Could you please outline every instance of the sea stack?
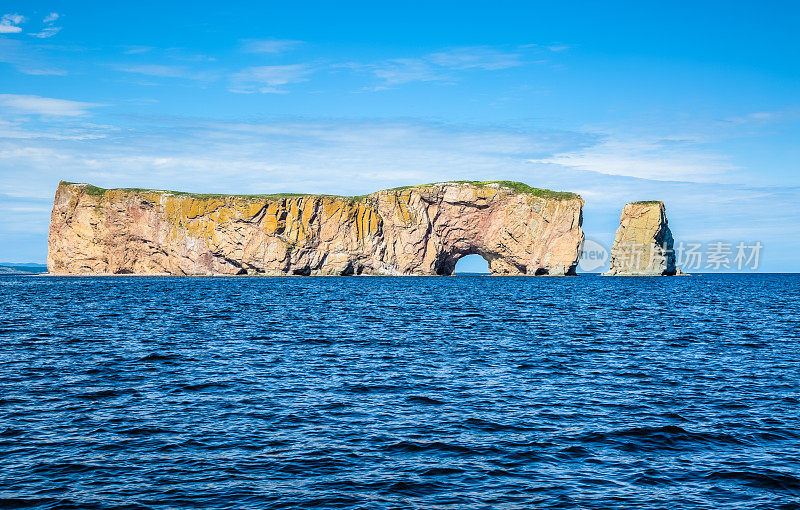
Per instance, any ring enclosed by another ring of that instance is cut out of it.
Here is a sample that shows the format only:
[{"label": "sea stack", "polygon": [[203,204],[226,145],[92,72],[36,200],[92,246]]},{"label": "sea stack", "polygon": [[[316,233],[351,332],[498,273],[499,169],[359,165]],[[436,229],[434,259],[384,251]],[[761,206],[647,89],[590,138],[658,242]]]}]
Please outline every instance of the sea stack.
[{"label": "sea stack", "polygon": [[631,202],[624,206],[611,251],[611,269],[605,274],[611,276],[668,276],[675,275],[677,271],[673,246],[674,242],[666,216],[664,203],[660,201]]},{"label": "sea stack", "polygon": [[138,189],[104,189],[86,184],[60,182],[55,197],[49,233],[48,270],[54,274],[290,275],[452,275],[457,261],[467,254],[481,254],[488,262],[491,273],[497,275],[569,275],[575,272],[584,235],[581,228],[583,199],[576,194],[532,188],[522,183],[499,181],[495,182],[448,182],[385,190],[358,197],[289,194],[273,195],[209,195]]}]

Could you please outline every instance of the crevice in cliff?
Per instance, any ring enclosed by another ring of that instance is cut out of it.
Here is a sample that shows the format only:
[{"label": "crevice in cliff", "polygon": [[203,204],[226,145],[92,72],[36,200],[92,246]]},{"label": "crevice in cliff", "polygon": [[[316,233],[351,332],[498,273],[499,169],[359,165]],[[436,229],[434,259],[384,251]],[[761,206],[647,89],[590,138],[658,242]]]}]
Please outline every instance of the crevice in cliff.
[{"label": "crevice in cliff", "polygon": [[251,216],[249,220],[239,220],[243,223],[252,224],[260,224],[266,215],[268,206],[270,204],[265,204],[252,216]]},{"label": "crevice in cliff", "polygon": [[459,200],[457,201],[453,201],[447,202],[448,204],[465,207],[469,207],[469,208],[481,210],[489,208],[491,204],[487,202],[475,202],[463,201]]},{"label": "crevice in cliff", "polygon": [[274,234],[280,236],[284,234],[286,230],[286,222],[288,214],[287,200],[284,199],[281,203],[280,207],[276,213],[275,217],[276,219],[276,227],[274,230]]}]

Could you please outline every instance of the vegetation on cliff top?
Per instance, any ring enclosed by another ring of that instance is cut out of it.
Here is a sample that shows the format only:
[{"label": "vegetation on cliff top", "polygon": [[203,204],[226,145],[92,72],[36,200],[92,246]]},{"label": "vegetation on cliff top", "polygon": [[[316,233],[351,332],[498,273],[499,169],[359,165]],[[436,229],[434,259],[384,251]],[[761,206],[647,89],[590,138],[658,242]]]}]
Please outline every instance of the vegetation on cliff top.
[{"label": "vegetation on cliff top", "polygon": [[[187,196],[193,198],[203,199],[233,197],[246,199],[257,198],[278,199],[305,196],[310,194],[294,193],[256,194],[247,195],[247,194],[206,193],[198,193],[169,190],[148,189],[144,188],[112,188],[110,189],[102,188],[89,184],[83,185],[84,192],[90,195],[99,196],[104,194],[108,191],[115,191],[145,193],[161,193],[179,196]],[[63,185],[78,185],[82,183],[77,183],[62,181]]]},{"label": "vegetation on cliff top", "polygon": [[639,201],[631,202],[631,204],[638,205],[649,205],[658,204],[662,201],[652,200],[647,200],[645,201]]},{"label": "vegetation on cliff top", "polygon": [[[579,195],[569,192],[563,192],[540,188],[535,188],[521,182],[501,180],[497,181],[480,181],[457,180],[453,181],[444,181],[447,182],[462,184],[468,184],[479,187],[488,187],[495,185],[503,188],[507,188],[518,193],[533,195],[538,197],[562,200],[578,198]],[[403,186],[388,190],[399,190],[434,186],[440,184],[444,184],[442,182],[411,186]]]},{"label": "vegetation on cliff top", "polygon": [[[535,188],[523,183],[514,181],[475,181],[459,180],[425,184],[412,186],[403,186],[380,191],[396,191],[414,188],[423,188],[448,183],[468,184],[479,187],[496,187],[507,188],[517,193],[526,194],[548,199],[567,200],[580,197],[576,193],[562,192],[539,188]],[[308,196],[321,196],[349,200],[361,200],[371,195],[347,196],[320,194],[297,193],[253,194],[232,194],[214,193],[210,194],[185,192],[169,190],[162,190],[138,188],[114,188],[113,191],[149,193],[166,193],[178,196],[187,196],[192,198],[203,199],[232,197],[246,199],[268,199],[272,200]],[[89,184],[83,185],[84,192],[90,195],[102,195],[110,189],[102,188]],[[61,185],[76,185],[81,183],[61,181]]]}]

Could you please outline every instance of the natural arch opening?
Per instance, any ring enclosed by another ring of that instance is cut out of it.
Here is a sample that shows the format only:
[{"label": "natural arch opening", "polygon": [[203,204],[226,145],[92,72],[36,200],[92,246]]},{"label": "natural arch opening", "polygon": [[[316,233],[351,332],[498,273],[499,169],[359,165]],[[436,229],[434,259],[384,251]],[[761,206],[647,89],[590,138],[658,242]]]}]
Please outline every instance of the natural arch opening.
[{"label": "natural arch opening", "polygon": [[454,274],[458,275],[473,274],[491,274],[488,265],[488,261],[478,254],[472,254],[461,257],[456,263],[454,271]]}]

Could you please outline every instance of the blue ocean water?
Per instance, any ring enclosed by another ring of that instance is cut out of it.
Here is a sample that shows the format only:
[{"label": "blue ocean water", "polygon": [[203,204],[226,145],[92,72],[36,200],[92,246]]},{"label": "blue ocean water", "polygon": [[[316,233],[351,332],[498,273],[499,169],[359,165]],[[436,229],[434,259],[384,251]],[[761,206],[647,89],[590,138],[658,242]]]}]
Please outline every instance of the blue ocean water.
[{"label": "blue ocean water", "polygon": [[94,278],[0,277],[0,508],[361,508],[365,509],[450,508],[800,508],[800,275],[702,275],[682,278],[505,278],[483,277],[395,278]]}]

